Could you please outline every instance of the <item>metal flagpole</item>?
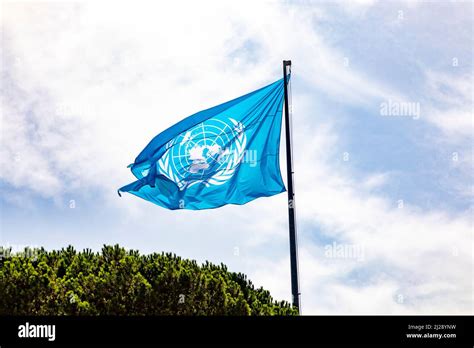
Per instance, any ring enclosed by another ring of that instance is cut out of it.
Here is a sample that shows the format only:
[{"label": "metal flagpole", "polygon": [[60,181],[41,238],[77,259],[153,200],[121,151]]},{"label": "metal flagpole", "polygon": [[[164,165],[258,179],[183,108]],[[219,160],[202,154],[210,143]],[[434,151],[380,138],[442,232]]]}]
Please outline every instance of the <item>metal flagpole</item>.
[{"label": "metal flagpole", "polygon": [[293,183],[292,153],[291,133],[288,100],[288,91],[287,84],[288,84],[287,73],[288,67],[291,73],[291,60],[283,60],[283,67],[284,89],[285,130],[286,138],[287,177],[288,199],[289,225],[290,257],[292,297],[292,302],[300,314],[300,297],[298,277],[297,245],[295,210],[295,197]]}]

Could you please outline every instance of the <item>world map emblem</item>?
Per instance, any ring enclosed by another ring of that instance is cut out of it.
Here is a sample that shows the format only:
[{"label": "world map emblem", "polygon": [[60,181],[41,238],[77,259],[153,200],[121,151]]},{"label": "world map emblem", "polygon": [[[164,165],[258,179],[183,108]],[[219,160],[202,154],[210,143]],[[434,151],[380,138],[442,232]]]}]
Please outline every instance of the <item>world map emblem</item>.
[{"label": "world map emblem", "polygon": [[183,190],[197,184],[203,184],[207,186],[224,184],[233,176],[244,155],[247,141],[243,124],[231,118],[212,118],[197,125],[182,133],[167,143],[165,152],[158,162],[158,171],[177,184],[179,189]]}]

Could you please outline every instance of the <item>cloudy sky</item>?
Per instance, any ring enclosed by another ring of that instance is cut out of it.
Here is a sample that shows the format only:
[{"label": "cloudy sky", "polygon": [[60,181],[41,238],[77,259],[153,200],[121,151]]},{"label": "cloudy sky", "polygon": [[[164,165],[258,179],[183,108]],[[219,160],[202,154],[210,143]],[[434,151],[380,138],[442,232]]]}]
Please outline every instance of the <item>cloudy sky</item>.
[{"label": "cloudy sky", "polygon": [[118,244],[144,252],[170,251],[186,258],[227,264],[231,270],[247,273],[254,283],[270,290],[276,299],[291,299],[286,194],[260,199],[243,206],[230,206],[208,211],[168,211],[128,194],[119,199],[116,189],[134,180],[127,167],[153,136],[188,115],[246,93],[281,78],[281,61],[289,58],[293,61],[291,93],[294,140],[297,225],[303,314],[437,314],[473,312],[473,251],[472,208],[473,188],[472,83],[473,11],[471,2],[363,1],[359,2],[311,1],[128,2],[106,1],[45,2],[9,1],[1,3],[2,17],[0,195],[1,213],[0,244],[20,248],[25,245],[59,248],[69,245],[99,250],[103,244]]}]

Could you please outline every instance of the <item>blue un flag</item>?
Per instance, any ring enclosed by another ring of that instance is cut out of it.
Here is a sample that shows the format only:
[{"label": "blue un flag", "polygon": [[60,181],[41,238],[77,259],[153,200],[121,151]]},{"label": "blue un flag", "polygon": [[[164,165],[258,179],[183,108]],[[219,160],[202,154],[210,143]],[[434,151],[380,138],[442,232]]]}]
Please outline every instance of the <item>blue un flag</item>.
[{"label": "blue un flag", "polygon": [[165,208],[170,209],[188,209],[195,210],[215,208],[228,204],[244,204],[259,197],[271,196],[285,191],[280,171],[279,152],[284,87],[282,79],[265,87],[225,103],[197,113],[186,118],[154,137],[129,167],[138,180],[119,189],[119,192],[128,192]]}]

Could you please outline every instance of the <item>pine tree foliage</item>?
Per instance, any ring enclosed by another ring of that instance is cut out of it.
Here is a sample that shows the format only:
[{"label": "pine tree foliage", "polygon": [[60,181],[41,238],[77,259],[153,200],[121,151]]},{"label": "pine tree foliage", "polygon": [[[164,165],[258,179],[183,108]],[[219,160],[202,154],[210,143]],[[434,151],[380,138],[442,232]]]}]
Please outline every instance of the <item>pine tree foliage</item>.
[{"label": "pine tree foliage", "polygon": [[71,246],[59,250],[47,251],[43,248],[34,250],[28,249],[16,254],[0,257],[0,315],[240,315],[295,315],[296,311],[285,301],[275,301],[267,290],[256,288],[244,274],[229,272],[224,264],[217,265],[207,262],[202,265],[193,260],[187,260],[170,253],[155,253],[148,255],[140,255],[138,251],[125,249],[116,245],[103,247],[100,253],[95,253],[88,249],[78,252]]}]

